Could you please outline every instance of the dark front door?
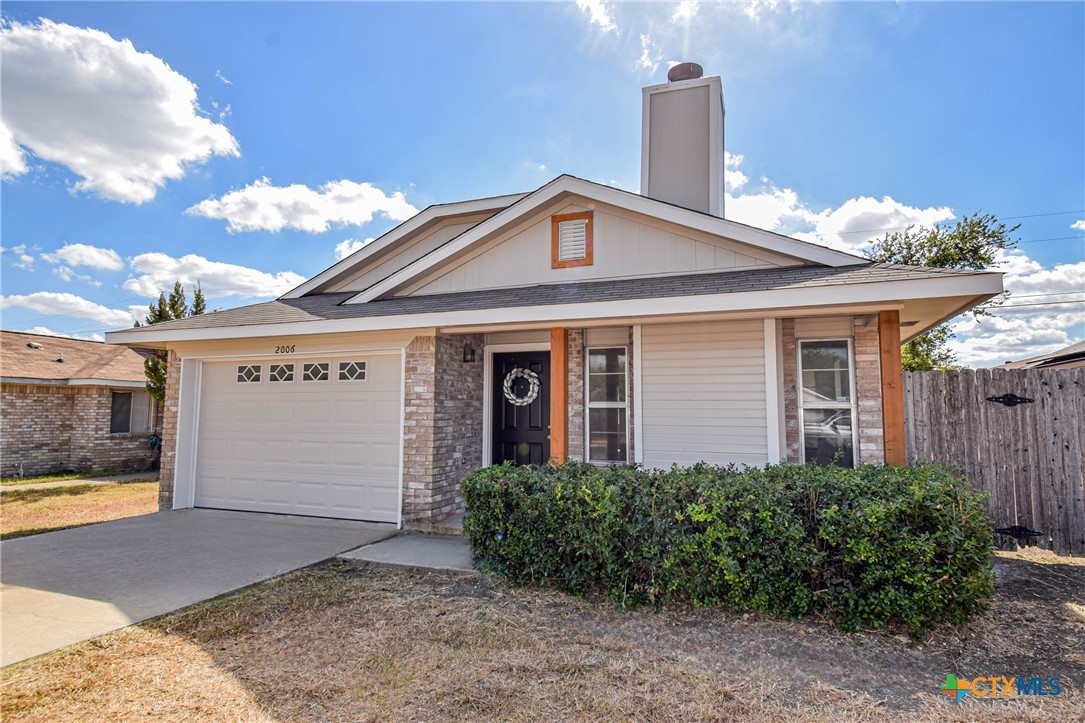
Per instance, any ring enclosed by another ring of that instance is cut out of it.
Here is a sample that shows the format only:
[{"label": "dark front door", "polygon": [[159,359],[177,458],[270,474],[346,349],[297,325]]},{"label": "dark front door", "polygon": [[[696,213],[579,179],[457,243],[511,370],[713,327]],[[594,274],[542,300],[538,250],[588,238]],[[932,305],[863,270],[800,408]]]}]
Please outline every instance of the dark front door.
[{"label": "dark front door", "polygon": [[550,354],[547,350],[506,354],[493,354],[493,417],[492,462],[497,464],[510,460],[518,464],[544,464],[550,457],[549,428],[549,376]]}]

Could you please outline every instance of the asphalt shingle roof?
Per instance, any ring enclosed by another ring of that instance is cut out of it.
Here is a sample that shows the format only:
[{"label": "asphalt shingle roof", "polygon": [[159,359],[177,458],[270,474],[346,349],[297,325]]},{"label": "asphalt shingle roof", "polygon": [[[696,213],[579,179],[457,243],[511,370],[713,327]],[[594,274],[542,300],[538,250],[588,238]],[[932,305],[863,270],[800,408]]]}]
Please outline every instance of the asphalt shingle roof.
[{"label": "asphalt shingle roof", "polygon": [[316,294],[294,299],[282,299],[154,325],[145,329],[163,330],[208,328],[360,318],[403,316],[443,312],[659,298],[833,286],[972,275],[977,272],[866,263],[841,267],[805,266],[641,278],[634,278],[531,286],[420,296],[401,297],[354,304],[344,304],[358,292]]},{"label": "asphalt shingle roof", "polygon": [[[98,342],[9,331],[0,331],[0,377],[57,381],[69,379],[91,379],[125,381],[145,381],[144,357],[132,349]],[[41,345],[41,349],[29,346],[30,344]]]}]

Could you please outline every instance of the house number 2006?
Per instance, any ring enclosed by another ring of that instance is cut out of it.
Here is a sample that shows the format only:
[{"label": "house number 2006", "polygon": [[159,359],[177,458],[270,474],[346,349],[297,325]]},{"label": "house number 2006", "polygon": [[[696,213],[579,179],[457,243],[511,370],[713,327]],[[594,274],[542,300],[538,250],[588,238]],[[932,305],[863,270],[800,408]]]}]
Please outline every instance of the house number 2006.
[{"label": "house number 2006", "polygon": [[289,345],[279,345],[275,347],[275,354],[286,354],[295,352],[295,344]]}]

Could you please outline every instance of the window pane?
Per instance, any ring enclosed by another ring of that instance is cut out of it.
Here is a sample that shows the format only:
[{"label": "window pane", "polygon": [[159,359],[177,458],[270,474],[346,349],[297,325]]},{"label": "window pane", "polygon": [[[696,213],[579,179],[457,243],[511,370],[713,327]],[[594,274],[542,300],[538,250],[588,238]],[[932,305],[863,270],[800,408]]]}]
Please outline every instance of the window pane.
[{"label": "window pane", "polygon": [[589,373],[625,373],[625,348],[615,348],[613,349],[592,349],[589,353]]},{"label": "window pane", "polygon": [[801,342],[801,376],[803,391],[803,402],[832,402],[849,403],[851,399],[848,347],[847,341],[827,341]]},{"label": "window pane", "polygon": [[626,356],[624,347],[612,349],[594,349],[589,351],[589,363],[588,396],[589,402],[612,402],[621,403],[625,401],[626,383]]},{"label": "window pane", "polygon": [[132,392],[113,392],[111,399],[111,412],[110,433],[128,433],[130,430],[132,399]]},{"label": "window pane", "polygon": [[837,402],[846,403],[850,402],[850,376],[846,367],[834,370],[820,370],[812,371],[804,370],[802,375],[803,401],[807,403],[828,402]]},{"label": "window pane", "polygon": [[826,465],[836,465],[850,468],[854,466],[854,457],[852,427],[852,410],[830,409],[803,409],[803,431],[805,455],[805,461]]},{"label": "window pane", "polygon": [[592,462],[627,462],[626,430],[626,410],[619,408],[589,409],[589,448],[588,459]]}]

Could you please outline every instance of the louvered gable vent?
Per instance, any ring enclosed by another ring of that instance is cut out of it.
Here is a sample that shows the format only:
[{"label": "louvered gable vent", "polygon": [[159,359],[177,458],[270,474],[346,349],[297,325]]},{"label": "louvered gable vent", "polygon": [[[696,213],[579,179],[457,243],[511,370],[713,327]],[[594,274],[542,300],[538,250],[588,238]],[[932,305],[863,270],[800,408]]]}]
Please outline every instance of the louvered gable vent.
[{"label": "louvered gable vent", "polygon": [[577,260],[582,259],[586,256],[587,246],[587,226],[588,222],[585,218],[560,222],[559,227],[558,258],[562,261]]},{"label": "louvered gable vent", "polygon": [[552,269],[593,265],[593,211],[584,212],[556,215],[551,217],[552,233]]}]

